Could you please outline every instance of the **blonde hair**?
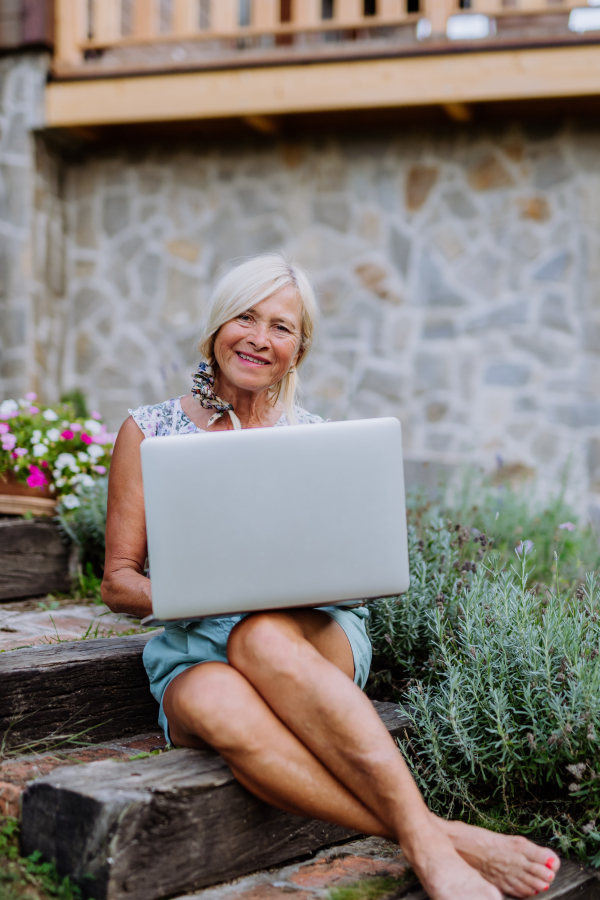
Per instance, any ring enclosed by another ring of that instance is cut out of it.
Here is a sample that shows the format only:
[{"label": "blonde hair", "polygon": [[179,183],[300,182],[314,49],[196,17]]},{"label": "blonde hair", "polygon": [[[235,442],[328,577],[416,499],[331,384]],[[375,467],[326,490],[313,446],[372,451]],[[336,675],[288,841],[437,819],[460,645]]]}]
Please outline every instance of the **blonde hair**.
[{"label": "blonde hair", "polygon": [[217,373],[218,365],[214,356],[214,344],[219,329],[228,322],[285,287],[293,286],[302,305],[300,355],[295,367],[269,389],[271,401],[274,405],[281,399],[288,421],[292,424],[297,424],[294,407],[299,381],[297,370],[306,357],[311,345],[319,314],[316,297],[308,275],[304,270],[279,253],[259,255],[240,263],[219,279],[210,297],[206,326],[198,344],[198,350]]}]

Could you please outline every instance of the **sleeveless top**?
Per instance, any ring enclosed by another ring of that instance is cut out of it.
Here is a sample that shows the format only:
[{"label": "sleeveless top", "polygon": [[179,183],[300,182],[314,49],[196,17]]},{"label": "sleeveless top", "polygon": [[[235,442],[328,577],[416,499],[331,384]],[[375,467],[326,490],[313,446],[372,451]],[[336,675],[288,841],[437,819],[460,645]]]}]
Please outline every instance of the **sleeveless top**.
[{"label": "sleeveless top", "polygon": [[[181,405],[181,396],[154,405],[142,406],[136,409],[129,409],[128,411],[146,438],[170,435],[204,433],[209,433],[194,424],[184,412]],[[299,424],[314,424],[323,423],[323,419],[317,415],[312,414],[295,405],[294,410]],[[280,418],[272,427],[289,426],[289,422],[284,411]]]}]

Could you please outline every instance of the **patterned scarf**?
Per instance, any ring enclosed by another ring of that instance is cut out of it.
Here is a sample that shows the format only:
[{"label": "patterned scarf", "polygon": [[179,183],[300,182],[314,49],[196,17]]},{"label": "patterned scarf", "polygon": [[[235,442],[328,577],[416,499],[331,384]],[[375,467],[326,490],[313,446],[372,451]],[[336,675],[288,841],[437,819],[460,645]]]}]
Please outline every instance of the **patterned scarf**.
[{"label": "patterned scarf", "polygon": [[217,410],[209,420],[206,428],[208,428],[223,415],[228,411],[234,430],[240,430],[242,426],[238,418],[234,413],[232,404],[225,402],[215,395],[214,388],[214,375],[212,367],[206,363],[200,363],[198,369],[197,373],[192,374],[193,384],[191,392],[200,403],[203,408]]}]

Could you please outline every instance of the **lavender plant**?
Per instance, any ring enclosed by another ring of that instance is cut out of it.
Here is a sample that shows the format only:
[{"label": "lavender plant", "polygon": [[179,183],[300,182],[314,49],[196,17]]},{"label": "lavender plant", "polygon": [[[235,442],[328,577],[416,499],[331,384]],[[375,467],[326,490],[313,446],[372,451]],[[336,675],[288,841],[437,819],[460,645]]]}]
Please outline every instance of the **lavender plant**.
[{"label": "lavender plant", "polygon": [[416,736],[403,749],[432,808],[443,814],[506,831],[529,833],[554,841],[560,851],[577,855],[582,860],[600,866],[600,582],[591,574],[575,600],[555,595],[546,601],[527,589],[527,561],[523,553],[518,572],[501,570],[497,557],[470,576],[454,603],[429,610],[430,678],[411,684],[403,699],[409,709]]}]

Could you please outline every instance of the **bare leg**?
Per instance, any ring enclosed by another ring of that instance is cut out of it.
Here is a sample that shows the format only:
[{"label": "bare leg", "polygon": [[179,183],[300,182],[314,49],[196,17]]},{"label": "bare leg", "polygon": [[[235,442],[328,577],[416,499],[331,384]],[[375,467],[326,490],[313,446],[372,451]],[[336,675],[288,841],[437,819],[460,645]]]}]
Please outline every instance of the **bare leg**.
[{"label": "bare leg", "polygon": [[[188,745],[198,745],[198,737],[217,748],[228,761],[238,779],[257,795],[270,802],[291,811],[336,822],[359,831],[398,839],[397,833],[348,791],[280,721],[246,680],[232,668],[218,664],[206,664],[189,670],[173,681],[165,697],[165,707],[174,741]],[[525,862],[517,865],[517,848],[508,849],[490,845],[487,832],[457,823],[444,823],[426,811],[421,830],[424,839],[429,833],[429,847],[437,852],[436,860],[427,863],[429,874],[416,858],[412,860],[422,879],[436,897],[451,896],[459,887],[463,896],[491,897],[487,886],[473,884],[470,869],[457,871],[456,859],[448,858],[448,847],[439,826],[459,829],[448,833],[459,852],[505,890],[510,888],[502,868],[503,861],[507,861],[512,893],[522,896],[544,888],[552,876],[551,872],[529,858],[523,846],[518,855]],[[352,662],[345,636],[335,623],[319,613],[296,614],[304,623],[299,635],[304,643],[310,640],[350,674]],[[393,758],[389,763],[402,762],[395,746],[383,728],[383,735]],[[382,726],[367,700],[372,720],[365,724],[361,713],[361,727]],[[522,842],[546,858],[548,854],[528,842]],[[470,831],[487,837],[468,840]],[[491,835],[497,841],[523,840]],[[408,775],[408,780],[424,809],[416,788]],[[542,870],[542,878],[530,870],[532,866]],[[345,683],[362,697],[361,693],[344,679]],[[323,619],[333,627],[321,628]],[[443,882],[438,890],[437,881]],[[442,864],[445,868],[441,879]]]}]

